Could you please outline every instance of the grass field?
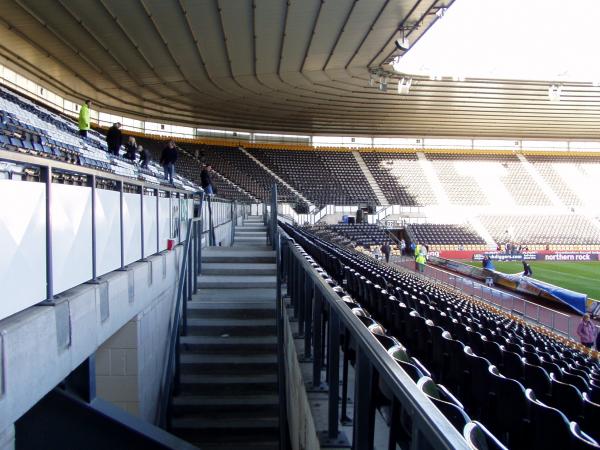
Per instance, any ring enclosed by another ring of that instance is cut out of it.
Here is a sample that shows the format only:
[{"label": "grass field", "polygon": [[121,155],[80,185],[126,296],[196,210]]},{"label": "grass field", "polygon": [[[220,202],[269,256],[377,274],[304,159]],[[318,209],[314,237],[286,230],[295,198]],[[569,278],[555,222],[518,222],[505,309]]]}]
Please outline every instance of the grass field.
[{"label": "grass field", "polygon": [[[543,281],[568,289],[578,292],[585,293],[591,298],[600,299],[600,262],[561,262],[539,261],[527,261],[533,270],[533,278]],[[495,262],[494,263],[496,270],[505,273],[512,274],[524,271],[521,262]],[[475,261],[460,261],[470,265],[481,267],[481,262]]]}]

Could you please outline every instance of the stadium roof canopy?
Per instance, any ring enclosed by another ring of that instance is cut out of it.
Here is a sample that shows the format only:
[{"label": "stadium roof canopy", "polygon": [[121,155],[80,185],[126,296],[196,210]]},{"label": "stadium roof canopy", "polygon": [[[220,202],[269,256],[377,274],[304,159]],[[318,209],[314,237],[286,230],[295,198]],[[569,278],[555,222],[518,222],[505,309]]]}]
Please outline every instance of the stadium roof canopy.
[{"label": "stadium roof canopy", "polygon": [[[395,41],[405,36],[413,46],[435,21],[442,17],[453,0],[58,0],[53,1],[0,0],[0,61],[59,94],[80,100],[90,96],[102,109],[129,116],[194,126],[315,134],[360,135],[459,136],[571,138],[591,139],[600,137],[600,89],[586,80],[495,80],[479,78],[433,80],[425,73],[405,78],[404,83],[412,80],[407,94],[399,94],[396,87],[402,76],[394,72],[390,61],[404,52],[396,48]],[[564,86],[556,85],[561,101],[549,101],[549,81],[564,82]],[[562,30],[556,30],[556,40],[570,36]],[[388,78],[387,91],[379,89],[380,82]],[[504,23],[504,29],[509,36],[512,23]]]}]

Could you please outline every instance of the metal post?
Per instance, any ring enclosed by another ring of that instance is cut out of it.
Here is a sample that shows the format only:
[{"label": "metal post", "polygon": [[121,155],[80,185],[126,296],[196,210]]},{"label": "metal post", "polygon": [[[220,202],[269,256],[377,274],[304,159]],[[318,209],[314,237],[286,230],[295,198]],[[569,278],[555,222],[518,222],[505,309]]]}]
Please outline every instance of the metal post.
[{"label": "metal post", "polygon": [[159,189],[155,189],[156,201],[156,214],[157,232],[156,234],[157,252],[160,252],[160,211],[160,202]]},{"label": "metal post", "polygon": [[51,212],[52,188],[52,168],[49,166],[40,168],[41,177],[45,183],[46,191],[46,200],[45,204],[46,210],[46,271],[46,302],[54,302],[53,293],[53,268],[52,235],[52,216]]},{"label": "metal post", "polygon": [[314,298],[312,334],[314,354],[313,359],[313,388],[316,389],[320,387],[321,383],[322,356],[323,352],[322,343],[321,338],[322,340],[322,321],[323,303],[322,294],[318,288],[316,288]]},{"label": "metal post", "polygon": [[141,257],[142,261],[145,257],[144,238],[144,187],[140,185],[140,213],[141,235]]},{"label": "metal post", "polygon": [[89,175],[87,181],[91,188],[91,199],[92,215],[92,281],[96,281],[97,277],[97,252],[96,229],[96,175]]},{"label": "metal post", "polygon": [[340,329],[339,318],[335,312],[330,307],[329,324],[329,335],[328,354],[329,358],[328,367],[329,390],[328,409],[328,437],[331,439],[337,439],[339,432],[339,365]]},{"label": "metal post", "polygon": [[374,415],[373,412],[373,370],[367,357],[361,348],[357,348],[357,354],[355,376],[355,393],[353,439],[353,449],[358,450],[373,450]]},{"label": "metal post", "polygon": [[124,185],[123,181],[118,181],[118,184],[120,196],[120,243],[121,263],[120,270],[125,270],[125,265],[124,232],[124,194],[123,185]]}]

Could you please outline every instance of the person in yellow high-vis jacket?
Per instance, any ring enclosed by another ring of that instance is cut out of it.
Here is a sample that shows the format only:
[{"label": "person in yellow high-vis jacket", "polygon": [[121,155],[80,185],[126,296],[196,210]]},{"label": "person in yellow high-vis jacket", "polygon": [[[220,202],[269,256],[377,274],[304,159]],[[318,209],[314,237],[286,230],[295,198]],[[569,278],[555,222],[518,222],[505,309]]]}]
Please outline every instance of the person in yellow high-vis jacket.
[{"label": "person in yellow high-vis jacket", "polygon": [[417,266],[417,270],[421,273],[423,273],[424,272],[424,268],[426,264],[426,259],[425,255],[421,254],[418,254],[415,260]]},{"label": "person in yellow high-vis jacket", "polygon": [[79,133],[82,137],[86,137],[88,131],[91,127],[90,118],[90,112],[91,100],[87,99],[81,107],[79,115],[78,125],[79,127]]}]

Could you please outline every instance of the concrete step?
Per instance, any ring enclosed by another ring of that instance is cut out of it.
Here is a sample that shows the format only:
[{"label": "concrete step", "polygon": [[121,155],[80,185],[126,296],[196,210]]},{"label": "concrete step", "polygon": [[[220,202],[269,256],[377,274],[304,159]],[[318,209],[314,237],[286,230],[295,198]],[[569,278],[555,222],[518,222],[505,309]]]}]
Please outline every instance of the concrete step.
[{"label": "concrete step", "polygon": [[231,247],[212,247],[202,250],[202,263],[274,263],[276,258],[275,253],[270,247],[264,245],[255,249],[251,249]]},{"label": "concrete step", "polygon": [[249,375],[250,374],[274,374],[277,370],[277,357],[273,354],[212,354],[182,353],[180,359],[180,369],[182,374],[220,374],[227,375],[232,373]]},{"label": "concrete step", "polygon": [[266,245],[266,236],[254,237],[248,237],[237,235],[235,237],[234,246],[241,243],[257,245]]},{"label": "concrete step", "polygon": [[261,289],[276,288],[277,283],[277,279],[275,275],[233,275],[229,274],[215,275],[207,275],[201,274],[198,278],[198,288],[203,289],[221,289],[228,290],[251,289]]},{"label": "concrete step", "polygon": [[228,303],[237,302],[273,302],[273,306],[276,295],[276,289],[272,288],[259,288],[239,290],[220,289],[208,288],[204,289],[200,288],[197,293],[192,297],[193,301],[204,302],[224,302]]},{"label": "concrete step", "polygon": [[273,288],[277,286],[277,281],[276,276],[258,275],[205,275],[201,274],[198,279],[198,287],[201,288],[237,289],[258,288]]},{"label": "concrete step", "polygon": [[202,266],[202,275],[222,275],[226,274],[249,275],[271,275],[276,273],[276,264],[266,263],[204,263]]},{"label": "concrete step", "polygon": [[194,301],[188,302],[188,319],[199,318],[244,319],[275,319],[275,297],[273,296],[271,301],[261,301],[249,300],[244,302],[238,301],[215,301],[211,302],[199,301]]},{"label": "concrete step", "polygon": [[254,395],[268,393],[273,394],[277,393],[277,374],[254,374],[250,375],[246,374],[239,375],[215,374],[182,374],[180,377],[180,393],[185,394],[191,393],[196,394],[227,395],[252,394]]},{"label": "concrete step", "polygon": [[262,336],[240,337],[232,336],[228,337],[214,336],[183,336],[180,338],[181,352],[185,353],[220,354],[237,355],[241,353],[249,355],[264,354],[264,353],[275,352],[277,343],[277,336]]},{"label": "concrete step", "polygon": [[251,394],[249,395],[231,396],[199,395],[180,395],[173,398],[173,412],[174,416],[181,416],[185,414],[202,414],[206,417],[221,417],[226,420],[228,418],[236,419],[251,416],[278,415],[278,396],[274,394],[269,394],[257,395]]},{"label": "concrete step", "polygon": [[188,335],[218,336],[226,335],[233,336],[269,336],[276,335],[276,323],[274,319],[251,319],[247,318],[239,319],[235,319],[207,318],[204,317],[200,318],[188,318],[187,326],[188,326]]},{"label": "concrete step", "polygon": [[247,225],[240,226],[236,226],[235,229],[236,233],[241,231],[246,232],[261,232],[265,233],[267,231],[267,227],[263,225],[258,226],[258,225],[247,224]]},{"label": "concrete step", "polygon": [[236,228],[236,238],[237,236],[244,237],[257,237],[266,238],[266,231],[264,230],[257,230],[242,228]]},{"label": "concrete step", "polygon": [[220,418],[209,418],[190,416],[191,417],[173,418],[171,426],[172,432],[184,439],[196,445],[203,450],[208,449],[230,450],[250,449],[254,450],[261,449],[277,449],[278,435],[278,417],[268,416],[264,417],[248,418],[224,420]]}]

